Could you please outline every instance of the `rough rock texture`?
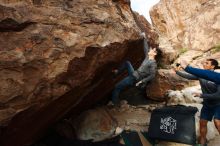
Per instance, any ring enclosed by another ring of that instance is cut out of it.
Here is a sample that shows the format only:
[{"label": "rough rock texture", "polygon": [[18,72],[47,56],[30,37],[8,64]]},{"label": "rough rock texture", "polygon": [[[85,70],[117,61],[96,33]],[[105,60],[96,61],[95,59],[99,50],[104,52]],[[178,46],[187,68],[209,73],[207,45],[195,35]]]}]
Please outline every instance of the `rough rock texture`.
[{"label": "rough rock texture", "polygon": [[165,101],[167,100],[167,96],[166,95],[167,91],[172,89],[173,90],[178,90],[184,88],[184,87],[189,85],[189,82],[183,78],[179,77],[173,70],[161,69],[159,69],[157,74],[156,76],[147,87],[146,90],[146,91],[148,98],[155,100],[161,101]]},{"label": "rough rock texture", "polygon": [[88,140],[92,139],[95,141],[99,141],[104,140],[110,137],[115,134],[116,127],[118,124],[117,122],[112,116],[107,109],[103,108],[99,108],[91,110],[90,110],[83,113],[76,119],[75,120],[73,126],[75,130],[77,138],[83,140]]},{"label": "rough rock texture", "polygon": [[[136,12],[133,13],[135,14],[134,17],[135,19],[138,24],[138,25],[143,32],[145,32],[146,36],[148,40],[148,43],[152,45],[149,47],[158,47],[159,41],[159,36],[155,29],[152,26],[145,18],[144,16],[140,15]],[[164,55],[163,58],[165,57]]]},{"label": "rough rock texture", "polygon": [[137,66],[143,58],[142,41],[139,35],[141,31],[152,31],[144,30],[146,27],[139,28],[136,23],[141,16],[136,15],[131,11],[129,1],[125,0],[76,0],[72,1],[64,0],[0,0],[0,78],[1,82],[0,91],[0,123],[1,127],[0,134],[0,146],[13,145],[13,146],[29,144],[45,131],[48,126],[52,124],[70,112],[75,113],[80,112],[105,96],[111,91],[114,84],[120,77],[113,80],[110,74],[112,68],[119,64],[125,59],[129,59]]},{"label": "rough rock texture", "polygon": [[[147,131],[150,120],[150,112],[149,110],[154,108],[158,106],[156,104],[152,105],[140,107],[132,106],[125,103],[118,107],[114,107],[110,106],[100,107],[95,109],[91,109],[79,115],[76,119],[71,120],[73,119],[68,120],[68,122],[64,122],[59,125],[58,130],[59,134],[69,138],[73,138],[69,131],[70,127],[74,127],[76,134],[79,139],[86,140],[92,139],[95,141],[97,141],[112,137],[115,133],[116,127],[120,127],[120,128],[128,130],[139,131],[143,130]],[[65,126],[63,125],[73,125],[71,126]],[[64,126],[59,126],[62,125]]]},{"label": "rough rock texture", "polygon": [[186,88],[182,90],[168,90],[167,95],[168,100],[167,103],[171,105],[174,104],[179,104],[196,103],[202,103],[203,99],[199,98],[200,97],[196,97],[192,94],[199,93],[201,94],[201,88],[198,84],[198,86],[194,86]]},{"label": "rough rock texture", "polygon": [[[204,53],[209,56],[210,50],[212,53],[212,57],[217,52],[219,52],[220,26],[220,0],[187,0],[183,1],[179,0],[161,0],[158,4],[153,7],[150,12],[152,20],[154,26],[158,31],[160,38],[164,38],[167,40],[163,42],[161,41],[161,45],[166,44],[170,44],[178,53],[180,55],[188,51],[198,51],[198,53],[190,54],[193,55],[191,59],[192,60],[196,57],[200,56]],[[219,54],[218,57],[216,56],[215,58],[219,58]]]},{"label": "rough rock texture", "polygon": [[213,139],[209,142],[208,146],[218,146],[220,143],[220,136],[217,136],[217,137]]}]

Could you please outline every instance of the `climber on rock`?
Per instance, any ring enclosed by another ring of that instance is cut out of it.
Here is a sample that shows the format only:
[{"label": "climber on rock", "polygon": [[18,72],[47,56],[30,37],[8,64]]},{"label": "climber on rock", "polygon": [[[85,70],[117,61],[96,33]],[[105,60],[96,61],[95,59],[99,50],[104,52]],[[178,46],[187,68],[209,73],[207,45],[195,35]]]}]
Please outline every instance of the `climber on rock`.
[{"label": "climber on rock", "polygon": [[[212,121],[213,117],[214,119],[214,123],[216,127],[220,134],[220,85],[218,85],[215,83],[205,79],[201,78],[200,71],[202,71],[202,69],[196,69],[197,73],[198,74],[194,74],[190,72],[188,72],[188,69],[192,70],[195,68],[188,66],[186,68],[186,63],[182,63],[177,67],[176,66],[175,70],[178,75],[187,79],[194,80],[199,80],[202,92],[202,94],[195,94],[195,96],[197,96],[203,99],[203,106],[201,110],[200,121],[200,134],[199,143],[202,145],[206,145],[207,125],[208,121]],[[203,64],[204,71],[214,72],[214,70],[218,68],[218,62],[214,59],[207,59]],[[179,71],[184,69],[185,67],[185,71]]]},{"label": "climber on rock", "polygon": [[128,74],[128,76],[123,79],[116,84],[114,89],[112,93],[112,100],[113,104],[119,104],[119,95],[121,91],[122,90],[128,86],[136,85],[137,86],[141,88],[144,88],[148,82],[152,80],[155,76],[157,68],[156,57],[157,55],[158,57],[159,50],[155,48],[149,50],[148,47],[149,49],[144,33],[142,33],[141,36],[143,37],[144,41],[144,52],[146,57],[140,66],[137,70],[134,70],[133,66],[132,65],[129,61],[124,62],[120,67],[119,69],[114,69],[112,72],[116,75],[118,75],[124,71],[127,70]]}]

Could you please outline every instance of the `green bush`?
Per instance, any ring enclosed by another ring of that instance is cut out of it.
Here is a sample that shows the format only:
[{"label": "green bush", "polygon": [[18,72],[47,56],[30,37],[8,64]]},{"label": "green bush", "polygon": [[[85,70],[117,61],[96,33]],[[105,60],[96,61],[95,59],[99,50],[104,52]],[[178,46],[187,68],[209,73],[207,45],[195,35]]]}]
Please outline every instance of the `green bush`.
[{"label": "green bush", "polygon": [[187,50],[188,52],[188,48],[181,48],[179,52],[179,54],[182,54],[186,52]]},{"label": "green bush", "polygon": [[220,44],[218,44],[214,46],[213,49],[213,53],[220,52]]}]

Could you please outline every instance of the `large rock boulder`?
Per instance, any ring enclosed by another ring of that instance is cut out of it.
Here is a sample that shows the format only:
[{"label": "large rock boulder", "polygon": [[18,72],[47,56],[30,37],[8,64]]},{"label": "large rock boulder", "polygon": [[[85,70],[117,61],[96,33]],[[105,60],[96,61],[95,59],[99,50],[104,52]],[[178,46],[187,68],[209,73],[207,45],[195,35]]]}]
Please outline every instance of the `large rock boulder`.
[{"label": "large rock boulder", "polygon": [[89,110],[83,113],[71,122],[75,130],[74,130],[78,139],[83,140],[88,140],[99,141],[104,140],[113,136],[115,133],[116,128],[118,124],[117,122],[110,113],[107,108],[103,107],[100,107],[100,108]]},{"label": "large rock boulder", "polygon": [[207,51],[215,45],[219,43],[219,30],[220,26],[219,22],[220,8],[219,10],[220,4],[220,0],[187,0],[183,1],[179,0],[175,1],[171,0],[163,0],[153,7],[150,12],[153,24],[159,32],[160,35],[166,36],[175,48],[181,47],[190,49],[203,51]]},{"label": "large rock boulder", "polygon": [[146,91],[148,98],[159,101],[167,101],[168,99],[166,95],[169,89],[170,90],[179,90],[189,85],[189,82],[185,79],[177,75],[174,70],[170,69],[159,69],[156,76],[147,86]]},{"label": "large rock boulder", "polygon": [[143,58],[142,41],[140,35],[141,29],[146,32],[151,30],[144,30],[138,27],[138,19],[134,18],[135,14],[131,10],[129,1],[125,0],[76,0],[72,1],[52,0],[1,0],[0,5],[0,78],[1,82],[0,91],[0,123],[1,127],[0,134],[0,146],[9,145],[18,146],[32,143],[35,140],[45,131],[47,127],[69,113],[77,113],[97,102],[109,93],[112,89],[114,84],[120,77],[113,80],[110,73],[112,67],[115,67],[125,59],[129,59],[137,66]]}]

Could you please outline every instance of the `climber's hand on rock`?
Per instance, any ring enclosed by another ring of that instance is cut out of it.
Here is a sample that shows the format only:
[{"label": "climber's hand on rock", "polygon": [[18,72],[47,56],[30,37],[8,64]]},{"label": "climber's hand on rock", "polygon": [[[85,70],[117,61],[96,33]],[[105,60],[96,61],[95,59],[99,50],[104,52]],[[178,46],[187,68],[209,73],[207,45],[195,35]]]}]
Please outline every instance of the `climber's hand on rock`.
[{"label": "climber's hand on rock", "polygon": [[183,69],[183,67],[179,64],[177,63],[175,67],[173,67],[173,69],[175,72],[180,71],[184,70]]}]

